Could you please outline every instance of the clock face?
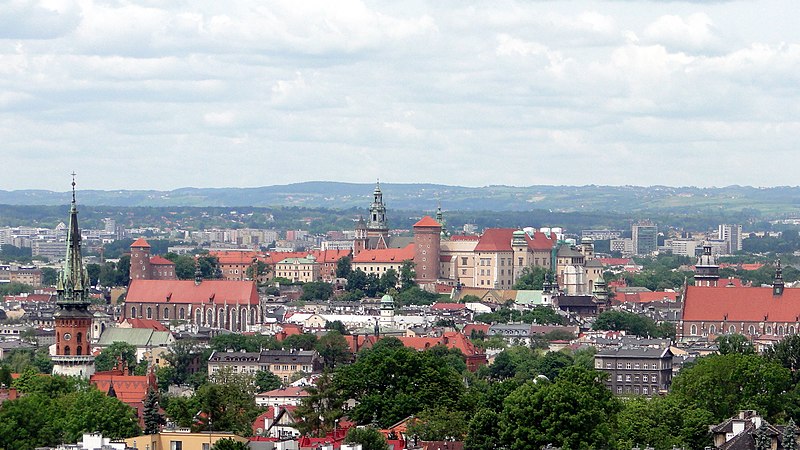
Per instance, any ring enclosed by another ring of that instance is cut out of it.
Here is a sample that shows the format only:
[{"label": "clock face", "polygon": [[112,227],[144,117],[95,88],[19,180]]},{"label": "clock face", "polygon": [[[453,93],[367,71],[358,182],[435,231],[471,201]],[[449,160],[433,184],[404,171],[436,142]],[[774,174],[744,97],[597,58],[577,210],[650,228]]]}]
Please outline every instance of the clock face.
[{"label": "clock face", "polygon": [[72,337],[70,333],[65,333],[63,337],[65,339],[63,340],[69,341],[71,338]]}]

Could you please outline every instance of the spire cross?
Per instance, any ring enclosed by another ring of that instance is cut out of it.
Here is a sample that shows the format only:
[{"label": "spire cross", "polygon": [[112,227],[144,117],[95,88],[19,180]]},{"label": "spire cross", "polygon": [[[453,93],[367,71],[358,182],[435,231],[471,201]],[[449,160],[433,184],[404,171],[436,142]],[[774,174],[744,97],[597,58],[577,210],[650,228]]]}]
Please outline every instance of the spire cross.
[{"label": "spire cross", "polygon": [[75,188],[76,184],[75,179],[76,174],[74,171],[71,173],[72,179],[72,184],[71,182],[72,188],[72,202],[75,203],[76,201],[75,192]]}]

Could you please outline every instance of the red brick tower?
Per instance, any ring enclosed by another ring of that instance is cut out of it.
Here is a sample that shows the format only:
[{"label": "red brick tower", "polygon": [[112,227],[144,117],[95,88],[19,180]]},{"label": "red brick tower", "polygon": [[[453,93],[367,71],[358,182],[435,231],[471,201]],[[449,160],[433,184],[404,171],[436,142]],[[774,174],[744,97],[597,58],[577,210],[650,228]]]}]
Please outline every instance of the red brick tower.
[{"label": "red brick tower", "polygon": [[414,260],[415,266],[416,280],[420,285],[433,284],[438,280],[440,271],[440,262],[441,224],[429,216],[426,216],[413,225],[415,252]]},{"label": "red brick tower", "polygon": [[150,261],[150,244],[143,238],[139,238],[131,245],[130,276],[130,280],[143,279],[152,279],[152,269]]},{"label": "red brick tower", "polygon": [[77,210],[75,198],[75,183],[74,178],[72,184],[73,189],[67,240],[68,246],[64,266],[58,277],[57,284],[58,297],[56,303],[59,309],[54,314],[56,341],[56,354],[52,357],[54,374],[76,376],[87,378],[94,372],[94,362],[89,341],[93,315],[88,309],[90,302],[88,296],[90,285],[88,274],[83,265],[81,251],[81,235],[78,227]]}]

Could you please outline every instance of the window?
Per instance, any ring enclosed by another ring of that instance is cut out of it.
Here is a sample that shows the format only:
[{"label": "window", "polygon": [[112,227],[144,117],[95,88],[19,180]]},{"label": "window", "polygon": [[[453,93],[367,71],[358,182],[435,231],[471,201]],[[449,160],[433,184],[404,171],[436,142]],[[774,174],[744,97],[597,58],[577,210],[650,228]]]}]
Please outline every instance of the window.
[{"label": "window", "polygon": [[617,389],[617,393],[620,394],[621,394],[623,390],[622,386],[618,386]]},{"label": "window", "polygon": [[467,259],[466,257],[462,257],[461,260],[461,264],[463,265],[467,265],[468,263],[467,264]]},{"label": "window", "polygon": [[771,326],[767,326],[765,332],[767,334],[772,334],[772,328]]},{"label": "window", "polygon": [[736,326],[732,325],[730,327],[729,325],[728,333],[733,334],[735,333],[735,327]]},{"label": "window", "polygon": [[169,311],[168,309],[164,309],[163,313],[163,317],[164,319],[168,319],[169,317]]},{"label": "window", "polygon": [[626,369],[629,369],[627,370],[631,369],[631,363],[629,362],[627,363],[626,364]]},{"label": "window", "polygon": [[612,362],[611,364],[610,362],[606,364],[606,368],[609,369],[613,368],[612,367]]},{"label": "window", "polygon": [[643,375],[642,377],[642,381],[644,382],[648,382],[649,380],[649,376],[647,375]]},{"label": "window", "polygon": [[634,387],[634,392],[635,394],[639,394],[640,389],[639,389],[638,385],[637,387]]},{"label": "window", "polygon": [[618,362],[617,365],[617,369],[621,369],[623,368],[623,364],[620,362]]},{"label": "window", "polygon": [[617,381],[621,382],[623,379],[622,375],[617,375]]},{"label": "window", "polygon": [[182,450],[182,441],[170,441],[170,450]]},{"label": "window", "polygon": [[467,273],[467,269],[461,269],[461,273],[462,275],[466,275]]},{"label": "window", "polygon": [[518,259],[518,265],[521,266],[523,265],[523,259],[524,258],[520,257]]},{"label": "window", "polygon": [[693,324],[690,329],[690,334],[693,335],[697,335],[697,326]]},{"label": "window", "polygon": [[625,375],[625,381],[630,382],[631,380],[631,375],[627,374],[629,375]]},{"label": "window", "polygon": [[648,389],[647,387],[643,387],[642,389],[642,393],[645,395],[649,394],[648,393]]},{"label": "window", "polygon": [[152,319],[152,309],[153,308],[149,307],[147,309],[147,319]]},{"label": "window", "polygon": [[69,346],[65,346],[64,349],[64,355],[68,356],[71,355],[71,350]]},{"label": "window", "polygon": [[755,333],[755,327],[752,325],[750,325],[748,329],[748,333],[752,335],[756,334]]},{"label": "window", "polygon": [[131,307],[131,316],[129,317],[136,318],[136,307]]},{"label": "window", "polygon": [[716,329],[715,325],[711,325],[709,328],[709,332],[710,334],[714,334],[716,333]]},{"label": "window", "polygon": [[640,369],[640,363],[635,363],[634,365],[634,369],[638,369],[636,370]]}]

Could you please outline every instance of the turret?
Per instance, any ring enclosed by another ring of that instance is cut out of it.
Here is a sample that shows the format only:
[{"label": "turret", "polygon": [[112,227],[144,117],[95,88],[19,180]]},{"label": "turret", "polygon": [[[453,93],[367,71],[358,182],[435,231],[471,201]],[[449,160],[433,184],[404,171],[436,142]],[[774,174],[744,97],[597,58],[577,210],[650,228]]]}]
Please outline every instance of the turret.
[{"label": "turret", "polygon": [[773,296],[781,296],[784,290],[784,281],[782,277],[782,270],[780,260],[779,258],[777,261],[775,277],[773,281]]}]

